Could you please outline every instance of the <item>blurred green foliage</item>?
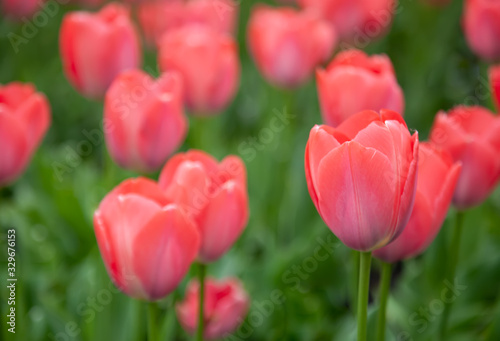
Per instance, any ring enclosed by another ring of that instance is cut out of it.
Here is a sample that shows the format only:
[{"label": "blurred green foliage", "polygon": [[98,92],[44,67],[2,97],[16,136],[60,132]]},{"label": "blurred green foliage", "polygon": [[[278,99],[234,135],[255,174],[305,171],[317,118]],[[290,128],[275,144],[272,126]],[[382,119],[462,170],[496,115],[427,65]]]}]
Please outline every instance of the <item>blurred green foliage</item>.
[{"label": "blurred green foliage", "polygon": [[[6,247],[2,246],[0,281],[2,325],[0,335],[7,340],[137,340],[145,338],[145,309],[141,304],[116,291],[107,276],[97,248],[92,225],[92,214],[104,195],[125,178],[137,175],[120,169],[109,160],[102,139],[102,104],[85,99],[72,89],[63,75],[58,50],[58,32],[63,13],[62,9],[15,53],[6,34],[10,32],[22,35],[23,24],[2,19],[0,26],[0,83],[19,81],[34,83],[49,99],[54,114],[51,129],[26,172],[16,183],[0,191],[0,222],[3,246],[8,228],[17,229],[17,332],[14,338],[6,330]],[[321,121],[314,80],[293,92],[274,89],[262,79],[248,54],[246,46],[245,28],[253,1],[240,1],[240,23],[238,37],[241,52],[242,74],[240,90],[233,104],[220,116],[209,118],[190,118],[190,131],[182,150],[198,147],[220,158],[230,153],[240,155],[247,164],[251,210],[251,217],[246,231],[229,253],[208,269],[211,276],[235,275],[241,278],[254,302],[245,323],[232,340],[354,340],[356,321],[352,302],[356,288],[356,255],[337,241],[319,217],[308,195],[303,168],[304,150],[310,128]],[[462,1],[455,1],[445,9],[428,8],[415,0],[401,0],[389,34],[365,47],[369,53],[387,53],[392,60],[406,99],[405,117],[410,128],[418,130],[422,140],[426,138],[434,116],[438,110],[446,110],[459,103],[479,104],[492,108],[485,66],[467,48],[460,25]],[[458,273],[460,286],[453,304],[449,340],[500,340],[500,194],[498,190],[482,206],[467,213]],[[452,210],[437,239],[424,255],[396,266],[388,308],[388,340],[437,340],[442,292],[447,286],[443,278],[448,262],[446,246],[450,239],[454,214]],[[175,294],[161,303],[166,315],[163,331],[166,340],[188,340],[175,318],[172,302],[181,297],[190,273]],[[279,112],[293,115],[282,131],[271,131],[270,121]],[[372,272],[371,299],[376,300],[380,264],[375,260]],[[373,300],[369,310],[369,338],[374,338],[376,307]],[[156,55],[146,50],[144,68],[156,70]],[[84,150],[78,145],[88,140],[93,148]]]}]

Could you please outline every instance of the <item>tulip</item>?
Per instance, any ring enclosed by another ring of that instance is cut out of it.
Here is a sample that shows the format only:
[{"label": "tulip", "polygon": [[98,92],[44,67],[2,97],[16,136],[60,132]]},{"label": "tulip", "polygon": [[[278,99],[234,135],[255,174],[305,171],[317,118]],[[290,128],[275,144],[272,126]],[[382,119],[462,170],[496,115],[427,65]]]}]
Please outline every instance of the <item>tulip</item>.
[{"label": "tulip", "polygon": [[384,247],[374,251],[374,256],[386,262],[393,263],[405,259],[417,256],[425,250],[435,238],[443,223],[453,196],[456,184],[460,174],[461,166],[459,162],[454,162],[449,153],[439,149],[428,143],[421,143],[419,150],[419,162],[416,195],[414,207],[407,225],[399,237]]},{"label": "tulip", "polygon": [[268,81],[281,87],[294,87],[304,82],[311,74],[316,66],[327,59],[330,55],[337,40],[335,32],[332,27],[311,12],[300,12],[294,9],[285,7],[274,8],[258,4],[252,11],[248,27],[248,40],[250,50],[258,67]]},{"label": "tulip", "polygon": [[92,98],[102,98],[114,78],[122,71],[139,67],[141,62],[141,52],[138,36],[130,18],[129,11],[126,7],[112,2],[97,13],[92,13],[80,11],[70,13],[64,16],[60,32],[60,43],[61,57],[65,74],[72,85],[85,96]]},{"label": "tulip", "polygon": [[131,297],[153,301],[164,297],[175,289],[186,273],[198,253],[200,238],[193,221],[187,217],[178,205],[168,200],[155,182],[145,178],[127,179],[105,196],[94,215],[94,226],[97,242],[105,265],[109,275],[118,288]]},{"label": "tulip", "polygon": [[[209,340],[213,340],[225,337],[234,332],[244,319],[248,311],[250,304],[249,298],[240,281],[234,278],[225,279],[219,281],[208,277],[205,284],[204,313],[204,320],[205,326],[204,337]],[[176,310],[178,318],[181,324],[190,334],[194,334],[197,326],[197,319],[199,311],[199,281],[192,281],[188,284],[185,300],[177,304]]]},{"label": "tulip", "polygon": [[454,160],[462,162],[462,169],[453,198],[453,203],[458,209],[463,210],[480,204],[492,193],[500,178],[500,117],[495,115],[487,109],[477,106],[468,107],[460,106],[453,109],[447,114],[443,112],[438,113],[434,121],[431,133],[431,142],[450,152]]},{"label": "tulip", "polygon": [[483,59],[490,61],[500,59],[500,41],[497,39],[500,34],[500,2],[488,0],[467,0],[464,2],[463,21],[463,28],[467,42],[472,51]]},{"label": "tulip", "polygon": [[318,70],[316,75],[319,99],[323,120],[328,125],[337,126],[350,116],[362,110],[374,110],[389,109],[403,114],[404,106],[404,97],[401,89],[397,82],[391,61],[386,55],[375,55],[370,57],[360,50],[348,50],[338,54],[331,62],[325,70]]},{"label": "tulip", "polygon": [[239,81],[239,63],[236,43],[229,35],[220,33],[204,26],[187,26],[164,34],[160,44],[159,57],[159,65],[162,72],[176,70],[182,74],[185,86],[185,104],[195,114],[207,115],[215,113],[225,108],[235,95]]},{"label": "tulip", "polygon": [[46,98],[42,93],[36,92],[35,87],[31,84],[25,84],[15,82],[2,86],[0,84],[0,144],[1,148],[0,157],[0,187],[4,186],[12,182],[23,173],[29,162],[34,152],[40,143],[49,127],[51,119],[50,114],[50,107]]},{"label": "tulip", "polygon": [[159,184],[169,199],[184,207],[188,215],[195,221],[201,237],[201,245],[198,258],[202,263],[213,262],[222,256],[232,245],[244,230],[247,222],[249,213],[246,183],[246,172],[245,165],[239,157],[233,156],[228,156],[220,163],[209,155],[201,151],[192,150],[186,153],[181,153],[174,156],[167,162],[160,175]]},{"label": "tulip", "polygon": [[154,46],[158,45],[162,37],[165,33],[184,26],[195,24],[210,26],[213,29],[222,33],[235,34],[238,12],[238,6],[234,0],[195,0],[187,2],[176,0],[174,1],[146,2],[139,4],[138,11],[138,18],[146,39],[150,45]]},{"label": "tulip", "polygon": [[106,94],[104,108],[104,129],[107,146],[113,160],[122,167],[140,172],[153,172],[163,165],[170,154],[178,148],[184,139],[187,131],[187,120],[183,111],[182,85],[181,76],[174,72],[165,73],[155,81],[148,74],[138,70],[128,70],[119,75],[112,84]]},{"label": "tulip", "polygon": [[8,16],[18,19],[25,17],[30,17],[38,10],[43,8],[43,0],[0,0],[0,6],[3,12]]},{"label": "tulip", "polygon": [[499,108],[500,110],[500,65],[495,65],[497,66],[491,66],[489,69],[489,76],[491,88],[493,96],[493,99],[498,110]]},{"label": "tulip", "polygon": [[387,31],[391,23],[395,10],[395,0],[298,0],[299,4],[306,9],[315,11],[321,15],[333,25],[342,41],[346,42],[360,44],[367,44],[367,42],[378,37],[382,34]]}]

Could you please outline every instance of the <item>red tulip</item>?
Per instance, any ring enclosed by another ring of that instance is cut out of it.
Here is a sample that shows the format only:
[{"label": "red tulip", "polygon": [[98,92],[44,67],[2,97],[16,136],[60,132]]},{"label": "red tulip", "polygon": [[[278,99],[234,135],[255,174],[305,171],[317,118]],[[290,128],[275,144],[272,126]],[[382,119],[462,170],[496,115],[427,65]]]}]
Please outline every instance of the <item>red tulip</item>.
[{"label": "red tulip", "polygon": [[495,115],[487,109],[477,106],[470,107],[460,106],[451,110],[448,114],[441,112],[436,116],[431,133],[431,142],[450,152],[454,160],[462,162],[462,170],[454,193],[453,204],[459,209],[466,209],[480,204],[492,193],[500,178],[500,117]]},{"label": "red tulip", "polygon": [[104,109],[105,136],[108,149],[114,161],[124,168],[142,172],[148,172],[155,171],[164,164],[169,155],[177,149],[184,139],[187,131],[187,120],[183,111],[182,84],[180,77],[176,72],[165,73],[155,81],[147,74],[138,70],[129,70],[119,75],[112,84],[106,94]]},{"label": "red tulip", "polygon": [[307,79],[318,64],[326,60],[330,55],[337,40],[336,35],[332,27],[310,12],[300,12],[291,8],[274,8],[263,5],[257,5],[252,11],[248,27],[248,37],[249,47],[257,65],[263,74],[270,82],[282,87],[293,87],[299,85]]},{"label": "red tulip", "polygon": [[388,30],[392,20],[395,10],[395,0],[298,0],[299,4],[308,9],[316,11],[331,23],[335,28],[343,41],[354,42],[362,41],[363,42],[376,38]]},{"label": "red tulip", "polygon": [[146,39],[150,45],[155,46],[159,44],[163,35],[165,33],[184,26],[195,24],[206,25],[219,32],[231,34],[235,33],[238,13],[238,4],[233,0],[194,0],[187,2],[177,0],[173,1],[147,2],[139,5],[138,10],[138,17]]},{"label": "red tulip", "polygon": [[404,97],[401,89],[397,82],[391,61],[386,55],[380,55],[368,56],[360,50],[348,50],[338,54],[331,62],[325,70],[318,70],[316,75],[319,99],[323,120],[327,125],[336,126],[352,115],[363,110],[373,110],[390,109],[402,114],[404,109]]},{"label": "red tulip", "polygon": [[482,58],[486,60],[496,60],[500,59],[500,42],[498,38],[500,34],[500,2],[488,0],[465,0],[464,4],[463,21],[463,26],[466,39],[471,49]]},{"label": "red tulip", "polygon": [[489,69],[489,77],[494,101],[497,108],[498,109],[500,109],[500,65],[495,65],[497,66],[491,66]]},{"label": "red tulip", "polygon": [[44,0],[0,0],[0,6],[3,12],[7,15],[15,18],[20,19],[24,17],[31,17],[34,13],[43,8],[43,4]]},{"label": "red tulip", "polygon": [[399,237],[383,248],[374,251],[374,256],[386,262],[395,262],[416,256],[424,251],[436,237],[443,223],[450,205],[461,168],[460,162],[454,162],[448,152],[438,149],[429,143],[421,143],[419,149],[419,159],[418,176],[415,203],[408,223]]},{"label": "red tulip", "polygon": [[228,35],[222,34],[204,26],[188,26],[166,33],[163,37],[160,44],[159,59],[159,65],[162,72],[176,70],[182,74],[185,86],[185,103],[194,114],[213,114],[227,106],[234,96],[239,82],[239,63],[236,42]]},{"label": "red tulip", "polygon": [[195,221],[201,236],[201,248],[198,256],[199,260],[205,263],[214,261],[221,257],[232,245],[242,233],[248,220],[248,198],[246,184],[246,171],[245,166],[241,159],[235,156],[228,156],[219,164],[213,157],[203,152],[194,150],[186,153],[178,154],[171,158],[162,170],[159,181],[160,186],[165,192],[168,198],[182,206],[190,217]]},{"label": "red tulip", "polygon": [[3,86],[0,85],[0,144],[1,148],[0,157],[0,187],[1,187],[13,181],[23,173],[33,154],[43,138],[50,124],[51,119],[50,114],[50,107],[48,101],[42,93],[37,92],[33,85],[14,82]]},{"label": "red tulip", "polygon": [[94,215],[94,226],[97,242],[108,273],[118,288],[128,295],[137,299],[156,300],[162,298],[174,290],[186,273],[197,254],[200,244],[199,235],[192,220],[188,218],[180,207],[168,200],[155,182],[145,178],[137,178],[124,181],[106,196],[100,204]]},{"label": "red tulip", "polygon": [[[204,339],[213,340],[228,336],[242,323],[248,311],[250,304],[249,298],[241,283],[237,279],[231,278],[218,281],[209,277],[205,283],[204,310]],[[178,318],[181,324],[190,334],[194,334],[198,324],[199,302],[199,283],[196,281],[191,281],[188,285],[185,300],[177,305],[176,309]]]},{"label": "red tulip", "polygon": [[372,111],[363,111],[349,118],[337,128],[316,125],[311,131],[305,153],[305,169],[309,193],[320,215],[335,235],[347,246],[359,251],[371,251],[387,245],[400,234],[407,223],[412,209],[415,195],[418,154],[418,138],[417,133],[411,136],[405,123],[399,114],[386,110],[381,110],[380,115]]},{"label": "red tulip", "polygon": [[115,77],[121,72],[125,70],[139,67],[141,60],[141,51],[138,36],[130,18],[128,9],[121,5],[113,3],[106,6],[98,13],[93,13],[80,11],[67,14],[63,19],[60,34],[60,49],[64,72],[72,85],[85,96],[93,98],[101,98]]}]

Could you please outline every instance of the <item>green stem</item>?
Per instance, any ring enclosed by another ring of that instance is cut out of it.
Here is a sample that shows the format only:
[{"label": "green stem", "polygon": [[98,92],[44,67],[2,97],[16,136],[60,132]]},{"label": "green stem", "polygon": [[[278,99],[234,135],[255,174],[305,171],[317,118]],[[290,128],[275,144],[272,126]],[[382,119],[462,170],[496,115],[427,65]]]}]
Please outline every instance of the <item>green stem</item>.
[{"label": "green stem", "polygon": [[[452,241],[449,251],[450,260],[448,269],[449,273],[448,275],[448,279],[451,283],[455,283],[456,270],[458,262],[460,246],[461,238],[463,229],[464,211],[458,211],[456,217],[455,222],[456,226],[453,230]],[[442,340],[446,336],[447,326],[451,308],[451,303],[445,305],[441,322],[441,326],[440,333]]]},{"label": "green stem", "polygon": [[387,301],[390,289],[390,285],[392,269],[392,264],[384,262],[382,262],[382,275],[380,285],[379,307],[377,327],[377,341],[385,341],[386,317],[386,311]]},{"label": "green stem", "polygon": [[158,330],[157,326],[158,318],[158,309],[155,303],[153,302],[148,302],[148,341],[154,341],[158,340]]},{"label": "green stem", "polygon": [[358,317],[358,341],[365,341],[367,334],[367,310],[369,291],[370,270],[371,260],[371,252],[360,252],[360,265],[358,293],[357,311]]},{"label": "green stem", "polygon": [[203,341],[204,327],[204,303],[205,283],[206,265],[200,263],[199,266],[199,271],[198,276],[200,288],[199,293],[199,307],[198,322],[197,335],[196,340],[199,341]]}]

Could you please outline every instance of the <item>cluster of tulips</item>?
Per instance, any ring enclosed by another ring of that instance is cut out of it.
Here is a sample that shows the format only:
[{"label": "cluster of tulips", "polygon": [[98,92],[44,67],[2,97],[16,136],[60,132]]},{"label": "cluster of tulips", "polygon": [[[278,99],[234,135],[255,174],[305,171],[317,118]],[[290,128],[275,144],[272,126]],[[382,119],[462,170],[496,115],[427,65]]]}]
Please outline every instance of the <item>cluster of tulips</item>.
[{"label": "cluster of tulips", "polygon": [[[239,280],[206,278],[206,265],[221,259],[243,232],[249,217],[246,168],[241,158],[229,155],[220,162],[199,149],[172,155],[182,144],[189,129],[185,109],[192,115],[214,116],[226,109],[238,90],[240,66],[235,38],[238,8],[233,0],[157,0],[153,1],[129,1],[132,5],[115,2],[77,1],[90,6],[104,5],[98,12],[78,11],[65,14],[60,30],[60,54],[65,75],[74,88],[87,98],[103,100],[103,121],[106,145],[111,157],[120,167],[146,175],[162,168],[158,182],[144,176],[123,181],[104,198],[94,214],[95,235],[106,268],[115,285],[132,298],[150,301],[150,340],[157,339],[155,303],[175,290],[195,261],[199,266],[199,276],[188,284],[185,300],[177,304],[177,315],[182,325],[199,340],[220,338],[237,329],[249,308],[249,297]],[[360,251],[358,314],[358,340],[365,340],[371,254],[384,261],[377,338],[384,341],[386,304],[392,263],[421,254],[437,236],[452,202],[458,211],[450,253],[453,259],[445,278],[454,279],[464,211],[482,203],[494,189],[500,179],[500,118],[484,107],[463,105],[436,115],[429,142],[419,141],[417,132],[411,133],[403,118],[405,100],[390,59],[384,55],[368,55],[354,48],[337,53],[325,69],[320,68],[340,43],[352,45],[359,33],[374,39],[388,30],[396,4],[391,0],[297,0],[297,7],[272,7],[256,3],[250,16],[247,32],[248,48],[262,76],[274,86],[294,89],[308,80],[315,71],[323,124],[311,129],[305,152],[305,174],[311,199],[325,223],[347,247]],[[51,123],[50,107],[46,98],[31,85],[14,82],[0,87],[0,186],[6,186],[19,178]],[[500,25],[500,3],[486,0],[467,0],[464,12],[464,30],[471,49],[485,60],[500,59]],[[131,9],[137,18],[147,47],[157,50],[160,76],[155,78],[141,69],[141,37],[131,17]],[[40,5],[39,1],[1,1],[5,14],[16,17],[29,16]],[[489,75],[496,102],[500,103],[500,67],[490,67]],[[386,18],[374,35],[372,27],[381,12]],[[448,311],[443,316],[442,330],[445,334]]]}]

